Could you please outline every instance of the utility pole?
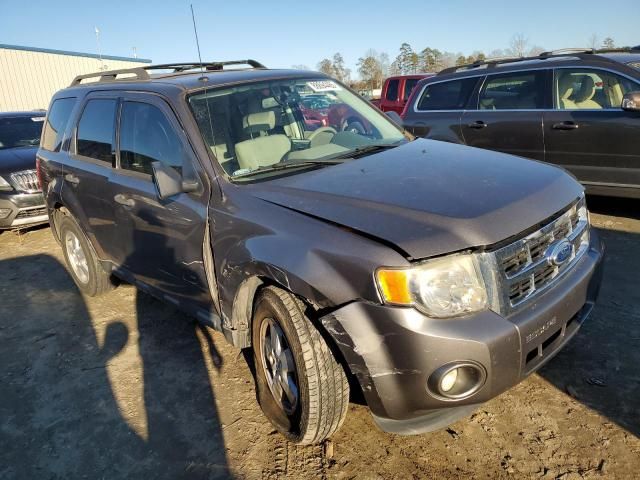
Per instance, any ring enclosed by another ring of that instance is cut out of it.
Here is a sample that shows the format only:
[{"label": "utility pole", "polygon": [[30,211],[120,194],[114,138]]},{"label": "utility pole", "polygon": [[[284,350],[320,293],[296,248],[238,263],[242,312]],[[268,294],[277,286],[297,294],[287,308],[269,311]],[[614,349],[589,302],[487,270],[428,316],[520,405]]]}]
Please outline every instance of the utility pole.
[{"label": "utility pole", "polygon": [[100,70],[104,70],[106,69],[102,58],[99,35],[100,37],[100,31],[97,26],[94,26],[95,35],[96,35],[97,48],[99,57],[100,65]]}]

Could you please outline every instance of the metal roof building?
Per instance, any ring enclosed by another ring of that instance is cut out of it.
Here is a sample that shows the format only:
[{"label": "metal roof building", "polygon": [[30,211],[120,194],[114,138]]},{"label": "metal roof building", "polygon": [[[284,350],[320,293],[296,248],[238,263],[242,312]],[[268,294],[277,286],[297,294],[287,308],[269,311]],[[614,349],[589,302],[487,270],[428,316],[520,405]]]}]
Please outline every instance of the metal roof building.
[{"label": "metal roof building", "polygon": [[151,60],[145,59],[92,54],[21,46],[0,44],[0,111],[16,111],[48,108],[50,99],[55,92],[69,85],[75,76],[105,70],[129,68],[150,64]]}]

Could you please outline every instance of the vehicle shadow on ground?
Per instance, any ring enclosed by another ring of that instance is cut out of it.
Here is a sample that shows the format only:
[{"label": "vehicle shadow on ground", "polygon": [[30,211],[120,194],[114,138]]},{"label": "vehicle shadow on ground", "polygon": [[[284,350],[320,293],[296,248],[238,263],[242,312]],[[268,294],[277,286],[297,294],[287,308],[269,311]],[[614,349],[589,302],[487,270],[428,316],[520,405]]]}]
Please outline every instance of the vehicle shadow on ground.
[{"label": "vehicle shadow on ground", "polygon": [[[579,332],[553,360],[538,372],[542,377],[580,402],[610,419],[640,438],[640,416],[638,408],[640,393],[640,297],[640,235],[624,231],[613,223],[597,229],[606,245],[606,257],[602,287],[596,307]],[[588,202],[591,212],[634,220],[640,219],[640,200],[590,197]]]},{"label": "vehicle shadow on ground", "polygon": [[229,478],[225,449],[207,365],[220,368],[221,362],[209,333],[173,309],[127,286],[136,303],[135,310],[120,299],[121,295],[109,295],[93,300],[101,313],[92,315],[62,263],[50,255],[33,255],[0,261],[0,363],[2,367],[0,386],[0,478]]}]

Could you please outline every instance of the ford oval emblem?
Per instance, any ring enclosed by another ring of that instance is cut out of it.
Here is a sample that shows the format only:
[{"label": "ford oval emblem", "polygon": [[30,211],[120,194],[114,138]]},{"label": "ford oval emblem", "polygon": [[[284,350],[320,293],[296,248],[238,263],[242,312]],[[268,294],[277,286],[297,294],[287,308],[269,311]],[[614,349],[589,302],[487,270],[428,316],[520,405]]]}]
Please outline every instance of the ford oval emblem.
[{"label": "ford oval emblem", "polygon": [[554,246],[550,252],[549,259],[554,265],[559,266],[563,264],[570,259],[572,252],[573,248],[571,243],[567,240],[563,240]]}]

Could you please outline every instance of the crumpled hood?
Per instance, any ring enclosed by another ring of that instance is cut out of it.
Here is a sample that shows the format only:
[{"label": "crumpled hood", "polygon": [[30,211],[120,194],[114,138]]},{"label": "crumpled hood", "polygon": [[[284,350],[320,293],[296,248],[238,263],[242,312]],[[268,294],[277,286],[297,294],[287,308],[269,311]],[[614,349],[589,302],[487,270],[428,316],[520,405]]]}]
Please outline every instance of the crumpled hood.
[{"label": "crumpled hood", "polygon": [[253,185],[253,193],[256,197],[301,213],[348,228],[393,245],[409,258],[418,259],[500,242],[537,224],[566,207],[582,193],[582,186],[561,169],[538,162],[500,153],[441,142],[419,139],[396,148],[341,164]]},{"label": "crumpled hood", "polygon": [[23,170],[35,169],[36,161],[36,153],[39,147],[22,147],[20,148],[0,149],[0,176],[6,175]]}]

